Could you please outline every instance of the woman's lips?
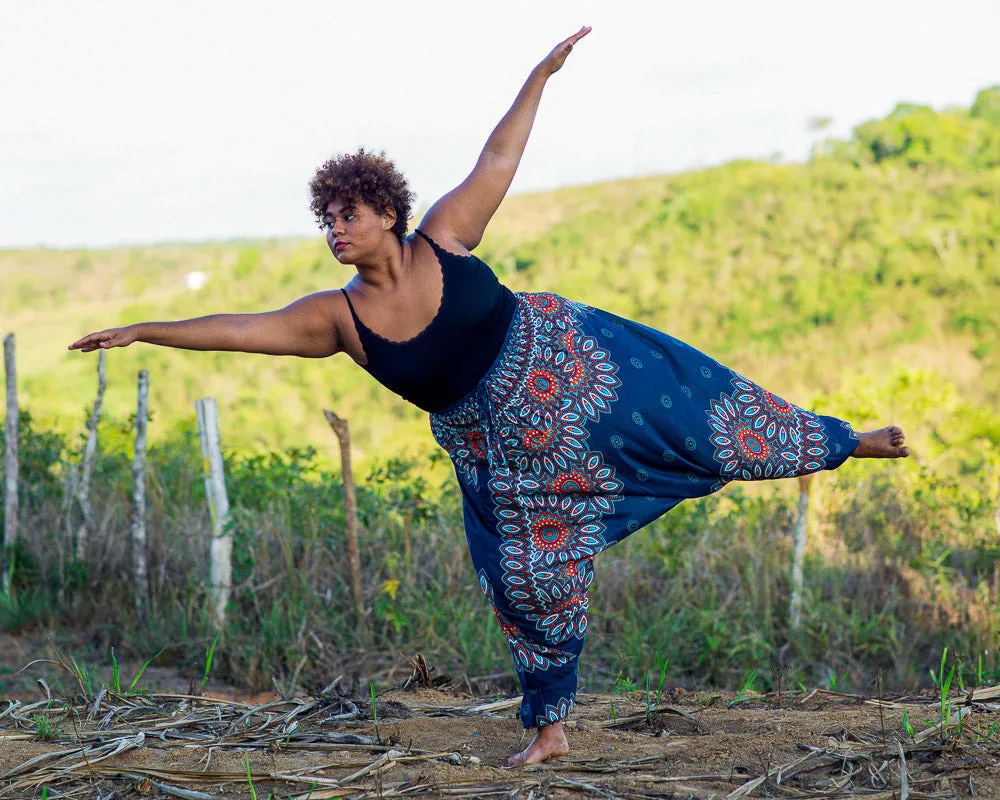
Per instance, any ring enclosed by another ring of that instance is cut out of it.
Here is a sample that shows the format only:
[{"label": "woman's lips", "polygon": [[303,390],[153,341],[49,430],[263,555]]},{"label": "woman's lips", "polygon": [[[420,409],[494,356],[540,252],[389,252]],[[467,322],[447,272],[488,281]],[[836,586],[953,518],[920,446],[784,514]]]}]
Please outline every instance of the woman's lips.
[{"label": "woman's lips", "polygon": [[335,252],[339,252],[348,246],[348,243],[347,243],[340,242],[335,245]]}]

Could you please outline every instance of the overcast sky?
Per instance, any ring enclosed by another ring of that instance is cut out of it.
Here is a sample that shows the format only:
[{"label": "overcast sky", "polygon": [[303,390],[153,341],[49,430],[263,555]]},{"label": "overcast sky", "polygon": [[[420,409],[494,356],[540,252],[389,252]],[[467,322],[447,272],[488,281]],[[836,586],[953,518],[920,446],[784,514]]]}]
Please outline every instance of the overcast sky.
[{"label": "overcast sky", "polygon": [[888,112],[898,101],[969,105],[977,89],[1000,82],[1000,3],[996,0],[753,0],[506,0],[502,2],[393,0],[210,0],[0,0],[0,246],[72,246],[314,233],[305,187],[315,167],[329,155],[361,146],[385,150],[408,175],[422,207],[462,179],[531,68],[559,41],[585,23],[595,27],[547,87],[533,136],[512,190],[522,192],[611,178],[681,170],[742,157],[806,158],[811,142],[807,119],[829,115],[842,136],[860,121]]}]

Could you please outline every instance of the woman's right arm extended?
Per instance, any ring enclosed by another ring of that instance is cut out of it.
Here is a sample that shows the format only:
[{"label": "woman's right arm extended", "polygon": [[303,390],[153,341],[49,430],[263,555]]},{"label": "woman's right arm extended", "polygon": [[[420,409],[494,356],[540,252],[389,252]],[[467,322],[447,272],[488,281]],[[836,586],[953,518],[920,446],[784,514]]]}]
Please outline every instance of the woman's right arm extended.
[{"label": "woman's right arm extended", "polygon": [[190,350],[227,351],[320,358],[334,355],[341,350],[336,324],[335,298],[339,291],[325,291],[306,296],[279,310],[255,314],[220,314],[173,322],[147,322],[91,333],[68,346],[70,350],[90,351],[127,346],[135,341]]}]

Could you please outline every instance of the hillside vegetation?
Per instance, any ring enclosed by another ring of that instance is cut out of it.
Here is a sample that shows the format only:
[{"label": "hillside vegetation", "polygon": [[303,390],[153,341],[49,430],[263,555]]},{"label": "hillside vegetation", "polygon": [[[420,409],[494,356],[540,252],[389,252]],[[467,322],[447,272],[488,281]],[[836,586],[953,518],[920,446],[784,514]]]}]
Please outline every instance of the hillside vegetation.
[{"label": "hillside vegetation", "polygon": [[[920,681],[945,646],[983,674],[999,677],[1000,567],[998,488],[1000,478],[1000,87],[982,91],[970,109],[941,112],[910,104],[858,128],[852,140],[827,142],[806,165],[753,162],[509,198],[478,252],[514,290],[552,290],[668,331],[795,402],[847,418],[859,427],[896,421],[906,426],[914,455],[904,463],[851,463],[819,480],[814,492],[803,627],[792,632],[786,619],[795,483],[727,487],[719,497],[688,503],[599,559],[586,670],[605,679],[638,675],[664,654],[676,679],[732,685],[787,650],[796,681],[871,677],[879,669],[897,686]],[[399,649],[419,649],[472,676],[508,669],[507,654],[468,564],[456,487],[433,449],[425,415],[382,389],[344,356],[325,360],[182,352],[140,345],[108,353],[109,385],[94,492],[102,534],[74,558],[62,486],[81,449],[78,436],[95,388],[95,357],[64,350],[80,334],[124,323],[279,307],[308,292],[343,285],[348,276],[316,240],[166,245],[99,251],[16,251],[0,253],[2,328],[17,332],[23,408],[23,537],[16,562],[17,602],[0,603],[0,629],[63,621],[112,628],[146,656],[171,642],[169,658],[196,664],[211,636],[204,612],[207,521],[193,413],[194,399],[214,395],[220,404],[236,542],[233,613],[219,662],[231,678],[259,688],[276,675],[315,679],[359,659],[372,669],[392,663]],[[151,376],[150,570],[153,620],[142,626],[132,617],[128,550],[130,417],[140,367]],[[360,498],[368,630],[355,626],[343,573],[343,510],[333,437],[320,412],[325,405],[350,420],[363,480]],[[203,271],[205,286],[188,290],[186,278]]]},{"label": "hillside vegetation", "polygon": [[[508,199],[478,253],[516,290],[552,290],[668,331],[792,399],[808,405],[821,394],[850,392],[856,379],[880,380],[895,369],[923,370],[976,406],[996,402],[1000,305],[1000,179],[995,91],[980,95],[983,119],[904,105],[886,120],[860,127],[858,140],[829,147],[829,154],[797,166],[743,161],[680,175],[635,179]],[[37,418],[68,432],[83,424],[83,404],[93,394],[95,356],[67,352],[64,346],[85,332],[147,319],[174,319],[219,312],[269,310],[310,292],[342,285],[351,274],[332,259],[319,235],[314,240],[165,245],[98,251],[9,251],[0,253],[0,271],[8,288],[0,298],[3,328],[17,332],[25,404]],[[109,353],[108,411],[123,420],[132,412],[137,369],[150,370],[154,439],[191,424],[194,399],[213,394],[220,402],[226,442],[233,447],[287,448],[331,442],[319,408],[327,404],[352,421],[359,456],[386,456],[405,446],[418,450],[432,446],[423,414],[379,387],[344,355],[319,361],[246,355],[179,352],[140,345]],[[186,276],[205,272],[205,286],[188,290]],[[974,143],[971,162],[961,162],[966,139]],[[925,140],[915,140],[909,129],[924,130]],[[942,149],[928,131],[941,131]]]}]

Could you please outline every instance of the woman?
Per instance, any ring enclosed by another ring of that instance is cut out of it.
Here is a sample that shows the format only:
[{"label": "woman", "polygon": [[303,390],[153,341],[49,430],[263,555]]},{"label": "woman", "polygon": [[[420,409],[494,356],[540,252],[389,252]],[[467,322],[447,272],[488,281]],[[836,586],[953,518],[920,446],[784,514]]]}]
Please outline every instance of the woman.
[{"label": "woman", "polygon": [[170,323],[144,323],[90,334],[69,346],[86,352],[140,342],[197,350],[227,350],[319,358],[345,352],[386,386],[431,413],[432,433],[452,458],[463,494],[466,528],[473,564],[510,647],[523,691],[521,722],[537,736],[508,765],[536,763],[569,752],[562,724],[574,705],[578,660],[584,641],[593,557],[687,498],[705,496],[731,481],[789,477],[837,467],[849,457],[907,457],[902,430],[893,426],[857,436],[846,423],[796,408],[671,336],[551,294],[513,294],[472,254],[511,183],[529,135],[544,85],[590,29],[585,27],[557,46],[532,72],[509,111],[490,136],[471,175],[431,207],[414,236],[406,237],[411,198],[404,179],[387,159],[361,151],[325,162],[311,181],[312,205],[335,259],[358,269],[344,289],[316,293],[271,313],[212,316]]}]

